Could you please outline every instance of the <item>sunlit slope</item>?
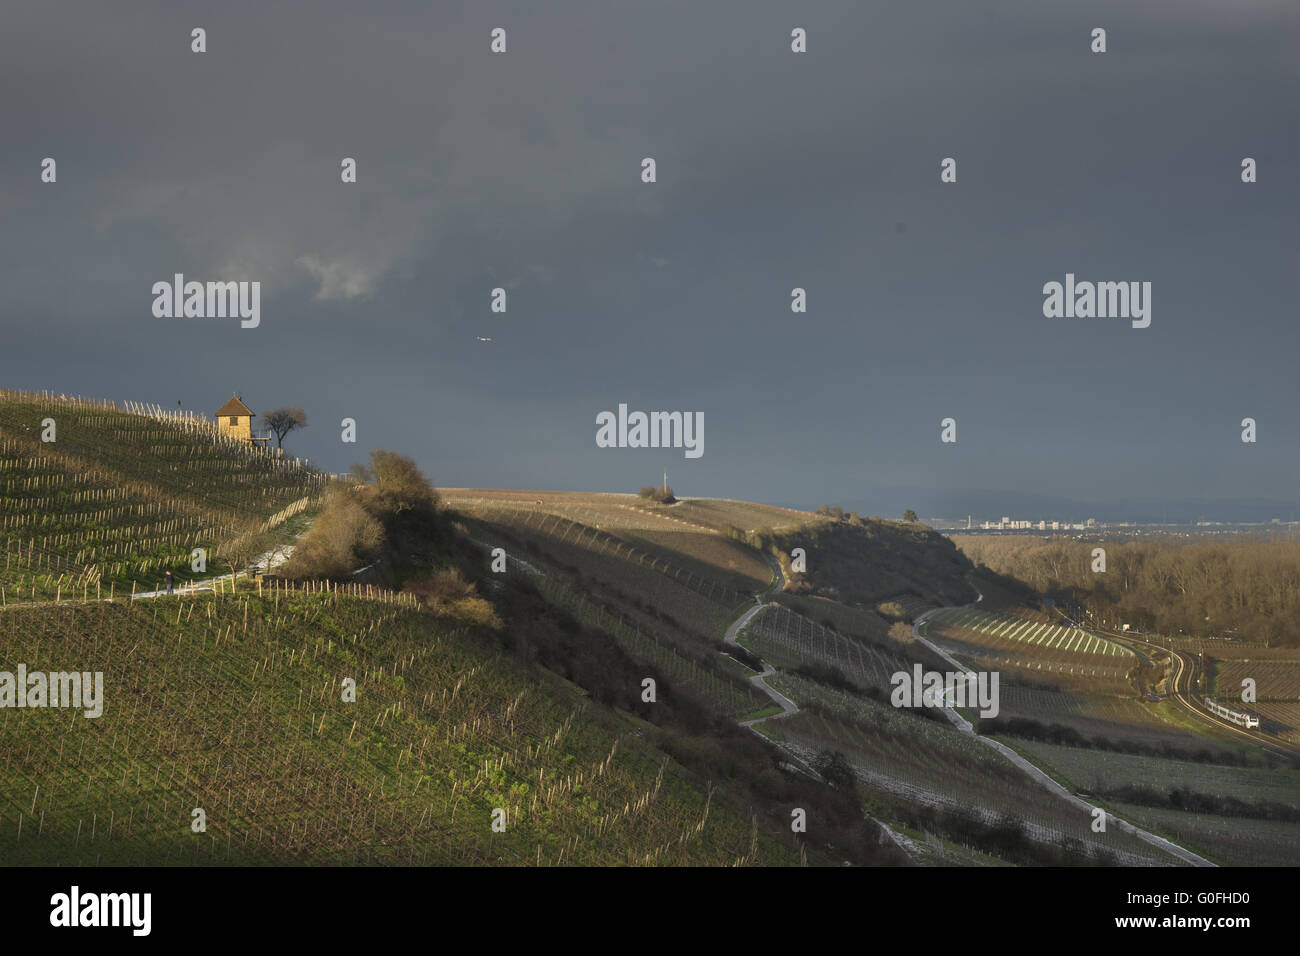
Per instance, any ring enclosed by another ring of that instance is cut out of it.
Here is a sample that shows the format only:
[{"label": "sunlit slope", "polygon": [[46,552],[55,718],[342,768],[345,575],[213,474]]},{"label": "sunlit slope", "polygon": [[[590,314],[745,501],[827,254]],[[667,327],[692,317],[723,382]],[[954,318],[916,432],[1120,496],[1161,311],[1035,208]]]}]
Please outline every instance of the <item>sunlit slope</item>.
[{"label": "sunlit slope", "polygon": [[194,548],[203,548],[214,573],[258,550],[258,534],[318,493],[326,478],[322,473],[224,438],[201,423],[128,412],[108,404],[0,392],[0,583],[7,601],[91,595],[98,589],[154,588],[166,570],[188,577]]},{"label": "sunlit slope", "polygon": [[813,514],[746,502],[688,498],[671,505],[657,505],[632,494],[469,489],[440,489],[444,503],[470,516],[498,516],[507,523],[516,524],[547,516],[545,534],[560,541],[576,525],[624,538],[627,544],[664,557],[695,573],[716,575],[732,587],[746,592],[764,588],[773,580],[770,562],[741,538],[757,527],[791,529],[819,519]]},{"label": "sunlit slope", "polygon": [[[0,857],[11,863],[112,864],[168,863],[711,864],[795,862],[798,856],[753,830],[749,817],[644,741],[646,724],[588,700],[580,690],[555,676],[494,653],[409,602],[392,603],[328,594],[266,592],[64,607],[9,608],[0,614],[0,642],[9,669],[103,671],[103,715],[92,720],[71,709],[0,709]],[[344,699],[345,680],[355,680],[355,703]],[[195,832],[196,810],[203,810],[205,831]]]}]

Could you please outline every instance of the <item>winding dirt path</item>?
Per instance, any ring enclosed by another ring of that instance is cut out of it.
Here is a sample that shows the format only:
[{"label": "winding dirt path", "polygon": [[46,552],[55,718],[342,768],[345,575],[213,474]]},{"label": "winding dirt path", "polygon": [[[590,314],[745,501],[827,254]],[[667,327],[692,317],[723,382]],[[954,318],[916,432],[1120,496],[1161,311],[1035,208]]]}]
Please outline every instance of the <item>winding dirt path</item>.
[{"label": "winding dirt path", "polygon": [[[740,648],[738,638],[741,631],[752,619],[769,605],[765,598],[784,588],[785,581],[783,573],[778,562],[770,561],[774,571],[774,582],[764,593],[755,595],[755,605],[749,608],[728,627],[724,635],[724,644]],[[796,704],[767,683],[765,679],[777,673],[775,668],[763,661],[763,671],[749,678],[750,683],[761,690],[781,708],[781,713],[740,721],[741,725],[758,732],[755,728],[758,723],[787,716],[800,712]]]},{"label": "winding dirt path", "polygon": [[[1081,799],[1028,760],[1002,743],[976,733],[972,724],[960,715],[952,707],[945,704],[942,712],[959,731],[1000,753],[1044,788],[1090,815],[1099,809],[1103,810],[1108,825],[1112,823],[1122,830],[1194,866],[1212,867],[1216,864],[1164,838],[1149,832]],[[972,670],[959,662],[920,633],[933,609],[916,618],[913,624],[913,635],[917,642],[928,648],[959,671],[974,674]]]}]

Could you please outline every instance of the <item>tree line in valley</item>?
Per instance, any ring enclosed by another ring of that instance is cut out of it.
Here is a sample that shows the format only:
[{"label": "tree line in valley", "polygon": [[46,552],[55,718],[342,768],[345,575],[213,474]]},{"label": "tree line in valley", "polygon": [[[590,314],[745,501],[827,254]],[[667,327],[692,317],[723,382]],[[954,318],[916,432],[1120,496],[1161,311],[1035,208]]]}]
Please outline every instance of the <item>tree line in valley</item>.
[{"label": "tree line in valley", "polygon": [[[1162,538],[1119,542],[1021,536],[960,536],[957,545],[973,562],[1026,583],[1045,596],[1088,609],[1100,618],[1163,634],[1234,638],[1274,646],[1300,646],[1300,542],[1241,535],[1227,538],[1205,539]],[[1104,549],[1105,571],[1097,570],[1096,548]]]}]

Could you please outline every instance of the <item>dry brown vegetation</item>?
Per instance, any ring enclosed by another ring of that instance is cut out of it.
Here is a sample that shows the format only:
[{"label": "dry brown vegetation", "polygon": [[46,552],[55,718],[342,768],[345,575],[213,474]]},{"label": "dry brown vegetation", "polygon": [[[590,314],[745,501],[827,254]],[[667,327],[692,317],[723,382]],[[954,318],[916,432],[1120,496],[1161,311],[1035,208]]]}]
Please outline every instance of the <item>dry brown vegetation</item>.
[{"label": "dry brown vegetation", "polygon": [[439,494],[411,458],[381,448],[371,453],[370,465],[353,465],[349,481],[337,482],[328,487],[321,513],[279,573],[289,580],[352,581],[364,573],[410,592],[436,614],[468,625],[498,629],[503,625],[492,604],[480,596],[477,585],[450,562],[453,536],[439,511]]},{"label": "dry brown vegetation", "polygon": [[499,629],[503,625],[492,604],[480,596],[474,583],[467,580],[459,569],[453,567],[435,572],[426,578],[409,583],[407,590],[416,595],[426,607],[438,615],[452,618],[468,624]]},{"label": "dry brown vegetation", "polygon": [[344,485],[330,486],[325,496],[323,510],[281,570],[281,575],[290,579],[314,578],[343,579],[372,558],[378,551],[384,540],[383,526],[362,504],[354,488]]}]

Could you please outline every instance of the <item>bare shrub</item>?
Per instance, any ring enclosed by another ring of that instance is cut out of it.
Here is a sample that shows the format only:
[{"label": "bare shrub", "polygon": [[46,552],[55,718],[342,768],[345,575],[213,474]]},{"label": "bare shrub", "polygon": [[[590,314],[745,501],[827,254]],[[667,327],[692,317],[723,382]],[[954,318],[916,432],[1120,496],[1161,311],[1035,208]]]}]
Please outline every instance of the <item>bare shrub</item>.
[{"label": "bare shrub", "polygon": [[345,578],[369,560],[382,546],[384,539],[383,526],[357,501],[352,489],[335,486],[328,491],[322,512],[281,569],[281,574],[290,579],[313,578]]},{"label": "bare shrub", "polygon": [[453,618],[472,625],[486,626],[497,629],[503,626],[491,603],[479,596],[476,586],[465,578],[457,568],[448,568],[437,572],[408,586],[408,590],[414,593],[434,613]]},{"label": "bare shrub", "polygon": [[908,644],[914,643],[915,639],[914,633],[912,627],[900,621],[892,624],[888,632],[888,636],[899,643]]}]

